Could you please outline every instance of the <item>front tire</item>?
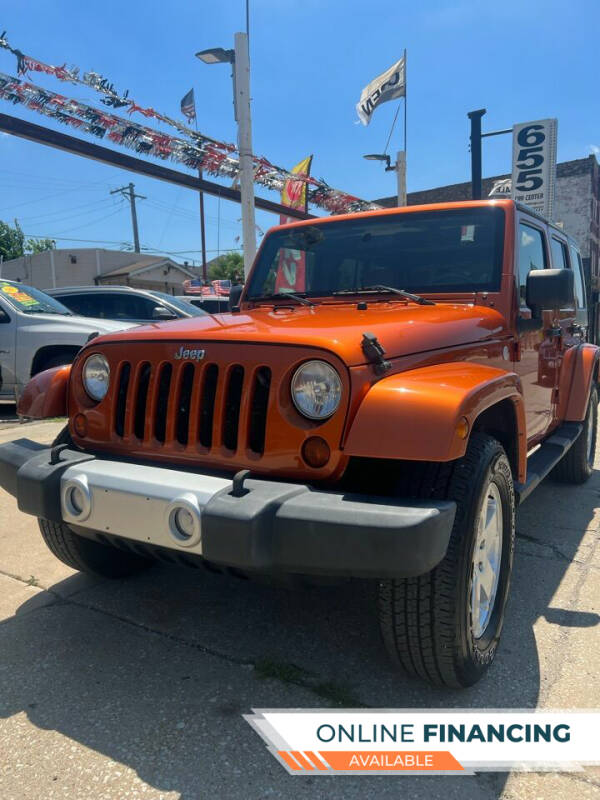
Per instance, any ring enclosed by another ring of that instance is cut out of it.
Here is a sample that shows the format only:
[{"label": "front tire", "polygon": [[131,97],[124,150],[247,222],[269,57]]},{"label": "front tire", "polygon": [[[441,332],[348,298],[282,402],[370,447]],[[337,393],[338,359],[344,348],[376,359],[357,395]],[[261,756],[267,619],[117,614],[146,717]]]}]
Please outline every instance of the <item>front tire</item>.
[{"label": "front tire", "polygon": [[40,518],[38,522],[44,541],[52,553],[60,560],[68,566],[80,571],[100,577],[114,579],[126,577],[147,568],[152,562],[135,554],[123,551],[74,534],[67,525]]},{"label": "front tire", "polygon": [[473,433],[464,457],[450,464],[427,464],[422,467],[423,478],[418,497],[454,500],[458,506],[446,556],[434,570],[417,577],[381,581],[379,589],[379,610],[381,630],[386,647],[393,661],[411,675],[420,677],[435,685],[459,688],[473,685],[484,675],[495,656],[503,623],[513,561],[515,528],[515,500],[511,470],[505,451],[497,440],[481,433]]}]

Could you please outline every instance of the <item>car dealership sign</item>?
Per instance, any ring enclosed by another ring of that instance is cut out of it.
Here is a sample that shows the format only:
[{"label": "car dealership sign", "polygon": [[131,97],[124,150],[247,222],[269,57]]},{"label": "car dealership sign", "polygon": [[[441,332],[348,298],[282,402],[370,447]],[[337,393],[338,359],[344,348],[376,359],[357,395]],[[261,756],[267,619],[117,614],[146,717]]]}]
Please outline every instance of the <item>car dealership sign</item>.
[{"label": "car dealership sign", "polygon": [[513,126],[513,149],[511,189],[513,199],[522,202],[551,219],[553,214],[556,173],[557,135],[557,119],[546,119],[533,122],[520,123]]}]

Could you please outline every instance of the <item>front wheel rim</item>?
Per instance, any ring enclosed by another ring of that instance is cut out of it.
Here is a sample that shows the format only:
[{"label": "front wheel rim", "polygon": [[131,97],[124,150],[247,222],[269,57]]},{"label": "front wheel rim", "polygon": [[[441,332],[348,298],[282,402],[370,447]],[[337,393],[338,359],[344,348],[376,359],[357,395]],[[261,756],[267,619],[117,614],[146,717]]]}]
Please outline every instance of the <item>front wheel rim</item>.
[{"label": "front wheel rim", "polygon": [[489,625],[493,613],[499,582],[501,564],[503,525],[503,513],[500,492],[493,479],[488,485],[483,495],[483,501],[477,524],[472,563],[470,595],[471,601],[471,626],[473,637],[477,639],[481,638]]}]

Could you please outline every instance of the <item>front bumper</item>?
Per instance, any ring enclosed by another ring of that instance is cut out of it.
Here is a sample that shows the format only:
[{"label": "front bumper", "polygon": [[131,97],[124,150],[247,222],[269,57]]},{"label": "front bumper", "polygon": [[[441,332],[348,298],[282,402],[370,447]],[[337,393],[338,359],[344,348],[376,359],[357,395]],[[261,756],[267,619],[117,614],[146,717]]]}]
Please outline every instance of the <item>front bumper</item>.
[{"label": "front bumper", "polygon": [[[439,564],[446,552],[456,510],[454,502],[421,502],[337,492],[317,491],[306,485],[248,478],[238,485],[228,478],[102,459],[86,453],[65,449],[59,452],[25,439],[0,445],[0,486],[17,498],[21,512],[67,524],[83,535],[100,534],[198,556],[212,563],[249,571],[359,577],[404,577],[423,574]],[[188,511],[186,533],[177,524],[178,510]]]}]

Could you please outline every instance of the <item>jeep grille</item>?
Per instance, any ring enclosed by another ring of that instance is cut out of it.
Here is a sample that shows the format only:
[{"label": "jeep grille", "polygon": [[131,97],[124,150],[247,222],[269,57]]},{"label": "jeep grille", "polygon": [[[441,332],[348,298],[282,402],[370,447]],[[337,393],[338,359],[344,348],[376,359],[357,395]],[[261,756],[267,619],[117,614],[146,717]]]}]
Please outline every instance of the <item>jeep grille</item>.
[{"label": "jeep grille", "polygon": [[[186,362],[175,367],[170,363],[163,363],[154,367],[148,362],[143,362],[134,367],[130,362],[120,362],[117,380],[117,388],[113,411],[113,430],[117,437],[124,438],[130,430],[142,442],[153,442],[161,446],[199,444],[208,450],[217,442],[232,452],[247,448],[257,454],[263,454],[271,377],[271,370],[265,366],[252,369],[235,363],[224,368],[215,363],[197,364]],[[249,417],[244,428],[240,428],[243,396],[249,397]]]}]

